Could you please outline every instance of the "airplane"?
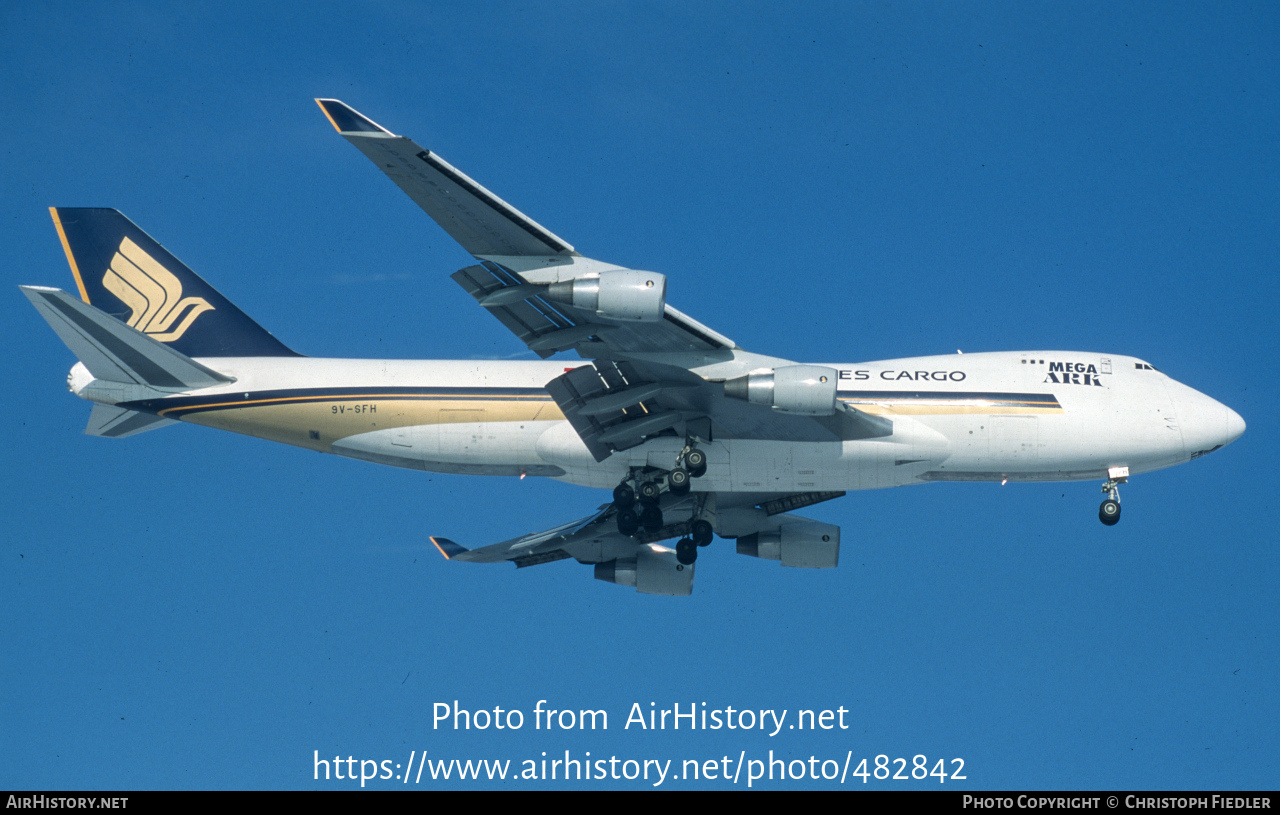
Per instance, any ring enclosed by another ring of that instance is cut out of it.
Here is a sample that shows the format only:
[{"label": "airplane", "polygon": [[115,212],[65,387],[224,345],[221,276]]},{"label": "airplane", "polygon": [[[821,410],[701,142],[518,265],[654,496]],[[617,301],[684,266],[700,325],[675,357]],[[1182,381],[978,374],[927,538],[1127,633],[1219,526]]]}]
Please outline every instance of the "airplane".
[{"label": "airplane", "polygon": [[[718,537],[734,539],[737,552],[794,567],[833,568],[839,563],[840,527],[795,515],[796,510],[861,490],[943,481],[1103,481],[1099,520],[1113,526],[1120,518],[1119,486],[1133,475],[1186,462],[1221,448],[1245,432],[1238,413],[1131,356],[1065,351],[972,353],[855,363],[802,363],[754,353],[668,304],[666,276],[590,259],[430,151],[393,133],[336,99],[315,100],[331,124],[478,261],[451,277],[541,359],[534,361],[439,361],[328,359],[303,356],[288,348],[115,209],[50,208],[80,298],[48,286],[20,289],[79,360],[67,377],[71,392],[93,403],[86,434],[120,439],[183,421],[375,463],[442,473],[545,477],[612,492],[612,497],[583,519],[471,550],[443,536],[429,539],[447,560],[513,563],[525,567],[571,558],[592,567],[596,578],[659,596],[691,594],[698,551]],[[569,350],[579,359],[549,359]]]}]

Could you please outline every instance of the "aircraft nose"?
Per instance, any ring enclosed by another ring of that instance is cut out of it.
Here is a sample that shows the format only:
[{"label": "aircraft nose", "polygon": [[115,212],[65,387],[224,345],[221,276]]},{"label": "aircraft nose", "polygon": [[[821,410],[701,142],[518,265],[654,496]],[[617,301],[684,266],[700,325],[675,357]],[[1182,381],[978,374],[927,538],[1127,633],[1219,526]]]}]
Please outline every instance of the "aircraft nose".
[{"label": "aircraft nose", "polygon": [[1228,444],[1241,436],[1245,429],[1245,422],[1234,410],[1204,394],[1184,386],[1177,398],[1177,409],[1186,451],[1192,458],[1198,457]]},{"label": "aircraft nose", "polygon": [[1246,424],[1240,415],[1233,410],[1223,405],[1226,415],[1226,438],[1224,444],[1230,443],[1240,437],[1246,429]]}]

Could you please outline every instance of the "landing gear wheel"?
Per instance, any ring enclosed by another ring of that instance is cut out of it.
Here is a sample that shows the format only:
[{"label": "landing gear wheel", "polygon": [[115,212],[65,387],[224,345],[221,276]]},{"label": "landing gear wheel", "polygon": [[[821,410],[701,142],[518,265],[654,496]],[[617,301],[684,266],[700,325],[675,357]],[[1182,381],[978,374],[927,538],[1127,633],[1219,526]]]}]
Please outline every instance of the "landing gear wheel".
[{"label": "landing gear wheel", "polygon": [[1119,502],[1108,498],[1102,502],[1099,512],[1099,519],[1105,525],[1111,526],[1116,524],[1120,518],[1121,508]]},{"label": "landing gear wheel", "polygon": [[659,482],[655,481],[644,481],[639,485],[638,494],[641,501],[648,504],[657,504],[661,492],[661,486]]},{"label": "landing gear wheel", "polygon": [[692,449],[685,455],[685,466],[693,477],[700,477],[705,474],[707,467],[707,458],[704,451],[697,449]]},{"label": "landing gear wheel", "polygon": [[697,560],[697,546],[690,538],[682,538],[677,542],[676,549],[677,559],[680,564],[685,565],[691,565]]},{"label": "landing gear wheel", "polygon": [[624,535],[629,536],[634,535],[639,528],[640,524],[640,518],[634,510],[635,509],[627,508],[619,511],[616,519],[619,532]]},{"label": "landing gear wheel", "polygon": [[678,468],[669,472],[667,477],[670,491],[676,494],[682,494],[687,492],[690,488],[690,473],[684,469]]},{"label": "landing gear wheel", "polygon": [[640,525],[647,531],[654,534],[663,528],[663,514],[660,508],[656,504],[652,504],[644,507],[641,512],[639,518]]},{"label": "landing gear wheel", "polygon": [[614,504],[619,507],[628,507],[635,503],[635,492],[628,484],[623,483],[614,488],[613,494]]},{"label": "landing gear wheel", "polygon": [[713,539],[713,530],[712,526],[708,521],[700,519],[692,523],[690,529],[690,537],[693,542],[700,547],[708,545]]}]

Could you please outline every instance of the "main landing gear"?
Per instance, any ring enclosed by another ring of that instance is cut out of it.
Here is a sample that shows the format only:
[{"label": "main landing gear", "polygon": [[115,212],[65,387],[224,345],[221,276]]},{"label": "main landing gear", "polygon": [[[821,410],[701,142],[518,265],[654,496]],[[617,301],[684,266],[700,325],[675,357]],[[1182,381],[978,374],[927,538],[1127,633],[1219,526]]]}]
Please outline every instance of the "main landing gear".
[{"label": "main landing gear", "polygon": [[707,458],[705,452],[694,447],[689,442],[677,458],[676,467],[666,473],[667,486],[673,494],[682,494],[688,492],[691,485],[691,478],[701,477],[707,471]]},{"label": "main landing gear", "polygon": [[[636,534],[642,526],[647,533],[658,532],[663,526],[663,514],[659,504],[662,487],[660,482],[652,478],[644,478],[634,475],[614,488],[614,504],[617,509],[616,521],[619,532],[629,536]],[[628,481],[636,482],[637,486],[633,487]]]},{"label": "main landing gear", "polygon": [[[692,478],[700,477],[707,472],[707,458],[705,452],[696,448],[691,439],[679,454],[673,468],[667,471],[650,468],[635,468],[627,478],[615,488],[613,494],[618,531],[624,535],[633,536],[642,528],[650,534],[663,530],[664,522],[660,501],[664,488],[675,496],[689,492]],[[676,545],[677,561],[685,566],[696,562],[698,548],[709,544],[714,537],[711,523],[698,517],[702,502],[698,502],[687,530],[688,536],[681,538]]]},{"label": "main landing gear", "polygon": [[704,519],[698,519],[691,522],[688,536],[680,539],[677,543],[676,550],[678,563],[689,565],[696,561],[698,548],[709,545],[713,538],[713,529],[711,524]]}]

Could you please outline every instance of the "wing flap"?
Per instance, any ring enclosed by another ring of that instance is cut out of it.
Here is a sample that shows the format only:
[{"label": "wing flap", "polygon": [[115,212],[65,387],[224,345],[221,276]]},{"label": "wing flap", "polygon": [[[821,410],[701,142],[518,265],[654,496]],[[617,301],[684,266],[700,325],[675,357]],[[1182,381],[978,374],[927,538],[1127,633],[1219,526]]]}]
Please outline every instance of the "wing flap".
[{"label": "wing flap", "polygon": [[[580,341],[588,341],[596,332],[594,327],[579,327],[559,310],[538,298],[526,298],[489,305],[485,307],[516,336],[544,359],[562,349],[556,337],[564,330],[578,328],[573,337],[584,335]],[[478,301],[482,302],[496,294],[514,290],[524,292],[524,281],[513,272],[495,263],[487,262],[457,271],[452,278]]]},{"label": "wing flap", "polygon": [[492,260],[457,271],[452,278],[533,351],[546,358],[559,351],[576,348],[585,355],[599,348],[611,354],[728,351],[735,348],[734,342],[666,304],[662,321],[650,323],[605,322],[588,312],[560,303],[553,303],[540,296],[544,287],[530,284],[518,273]]},{"label": "wing flap", "polygon": [[[655,401],[658,396],[695,386],[678,380],[658,381],[642,378],[630,363],[596,360],[592,364],[576,367],[549,382],[545,387],[596,461],[602,461],[614,452],[638,445],[649,436],[677,427],[684,417],[680,411],[664,409]],[[678,369],[671,369],[685,376],[695,376]]]}]

